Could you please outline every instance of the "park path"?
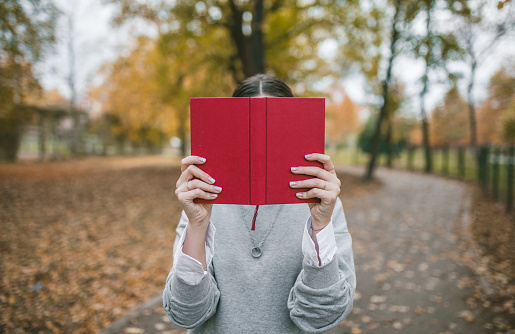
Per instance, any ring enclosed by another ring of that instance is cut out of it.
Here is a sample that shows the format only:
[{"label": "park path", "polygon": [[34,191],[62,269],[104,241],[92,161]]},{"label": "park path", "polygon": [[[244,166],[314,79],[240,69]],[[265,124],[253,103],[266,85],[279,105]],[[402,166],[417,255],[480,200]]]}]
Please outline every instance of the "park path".
[{"label": "park path", "polygon": [[[358,286],[352,314],[330,333],[334,334],[353,333],[421,333],[426,334],[473,333],[495,333],[495,323],[505,321],[497,317],[477,299],[478,278],[460,260],[468,234],[468,221],[470,201],[467,186],[457,181],[434,176],[391,170],[379,169],[376,175],[385,184],[378,190],[354,200],[344,201],[345,211],[353,241]],[[123,333],[178,334],[187,332],[170,324],[162,309],[160,295],[156,297],[105,330],[101,334]],[[361,174],[363,170],[357,167],[341,167],[344,172]]]}]

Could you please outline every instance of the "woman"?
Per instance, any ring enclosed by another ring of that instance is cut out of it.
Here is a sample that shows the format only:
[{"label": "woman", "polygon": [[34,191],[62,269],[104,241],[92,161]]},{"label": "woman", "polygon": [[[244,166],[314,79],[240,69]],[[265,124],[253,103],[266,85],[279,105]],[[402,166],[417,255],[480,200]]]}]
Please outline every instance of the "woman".
[{"label": "woman", "polygon": [[[324,167],[292,166],[292,173],[310,176],[307,180],[289,183],[291,188],[308,188],[308,191],[296,193],[299,198],[320,198],[320,203],[254,206],[242,205],[218,205],[193,203],[195,198],[214,199],[223,191],[212,177],[196,166],[205,163],[204,157],[190,156],[182,160],[181,167],[182,174],[177,182],[176,194],[183,208],[174,246],[174,265],[167,279],[163,295],[164,308],[171,321],[180,327],[191,328],[190,333],[322,333],[336,326],[351,312],[356,283],[351,241],[339,195],[341,185],[329,156],[315,153],[306,155],[307,161],[319,161]],[[293,97],[290,87],[276,78],[265,75],[257,75],[242,82],[234,91],[233,97],[271,96],[276,97]],[[256,229],[251,230],[254,221]]]}]

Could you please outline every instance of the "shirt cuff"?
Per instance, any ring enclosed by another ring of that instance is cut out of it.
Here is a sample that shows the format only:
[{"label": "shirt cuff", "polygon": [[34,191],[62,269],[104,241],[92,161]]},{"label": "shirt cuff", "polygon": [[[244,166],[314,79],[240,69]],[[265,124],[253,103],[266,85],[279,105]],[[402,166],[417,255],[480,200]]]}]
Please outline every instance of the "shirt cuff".
[{"label": "shirt cuff", "polygon": [[[187,233],[187,225],[179,242],[179,246],[177,249],[177,254],[174,262],[175,274],[185,282],[190,285],[195,285],[199,284],[203,277],[207,275],[207,271],[204,270],[201,262],[186,254],[182,250],[185,237]],[[214,237],[216,229],[210,221],[206,234],[205,250],[206,256],[206,263],[209,268],[214,254]]]},{"label": "shirt cuff", "polygon": [[[316,267],[320,267],[324,266],[332,261],[337,251],[336,239],[335,238],[332,219],[327,226],[316,234],[316,236],[319,248],[319,253],[317,254],[314,242],[312,239],[311,218],[310,216],[307,221],[303,237],[302,249],[306,262],[310,265]],[[320,264],[319,266],[318,255],[320,258]]]}]

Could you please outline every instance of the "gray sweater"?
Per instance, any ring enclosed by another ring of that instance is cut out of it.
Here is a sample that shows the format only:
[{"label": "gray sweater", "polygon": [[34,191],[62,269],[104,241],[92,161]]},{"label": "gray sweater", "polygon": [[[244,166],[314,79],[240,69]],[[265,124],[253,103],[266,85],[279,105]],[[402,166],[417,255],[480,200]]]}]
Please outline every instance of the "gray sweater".
[{"label": "gray sweater", "polygon": [[[332,218],[338,250],[333,260],[323,267],[312,267],[305,262],[301,247],[306,221],[310,214],[308,204],[268,205],[260,207],[255,229],[252,233],[257,244],[261,241],[271,224],[278,219],[261,248],[263,252],[260,258],[253,258],[250,252],[253,247],[247,227],[250,228],[255,206],[223,205],[214,205],[211,220],[216,228],[214,257],[208,268],[208,274],[196,285],[189,285],[174,274],[174,267],[169,274],[163,294],[164,308],[170,320],[176,325],[192,329],[187,333],[322,333],[338,325],[352,310],[356,282],[351,240],[341,203],[338,198]],[[177,230],[174,252],[187,223],[187,217],[183,214]]]}]

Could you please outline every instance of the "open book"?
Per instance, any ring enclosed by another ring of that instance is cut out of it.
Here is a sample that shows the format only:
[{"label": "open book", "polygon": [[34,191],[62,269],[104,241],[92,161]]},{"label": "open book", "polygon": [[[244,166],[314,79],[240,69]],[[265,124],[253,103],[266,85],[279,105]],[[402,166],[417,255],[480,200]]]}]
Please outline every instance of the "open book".
[{"label": "open book", "polygon": [[290,168],[297,166],[321,166],[320,162],[308,162],[303,156],[310,153],[324,153],[325,127],[325,98],[241,97],[238,98],[194,98],[190,99],[191,143],[191,154],[207,158],[206,163],[198,166],[215,179],[215,184],[223,189],[218,198],[212,201],[198,200],[195,202],[256,205],[316,202],[318,199],[302,200],[297,198],[295,194],[306,190],[290,188],[289,182],[310,178],[309,176],[292,174]]}]

